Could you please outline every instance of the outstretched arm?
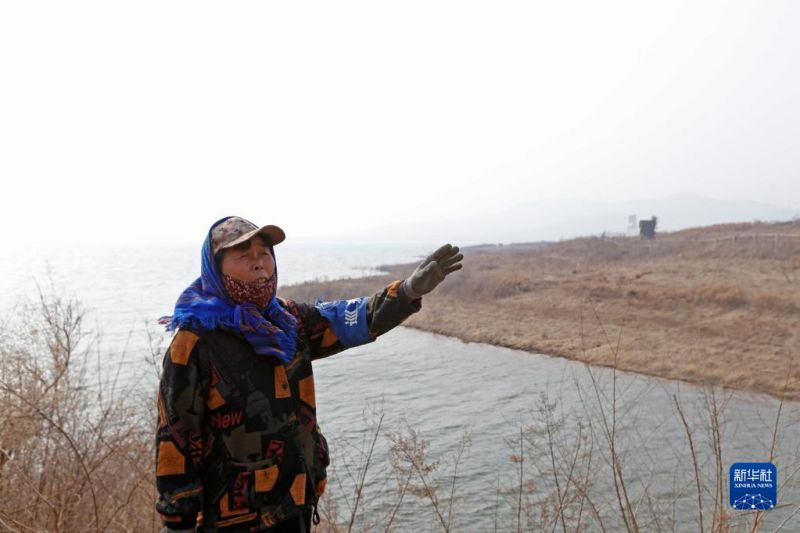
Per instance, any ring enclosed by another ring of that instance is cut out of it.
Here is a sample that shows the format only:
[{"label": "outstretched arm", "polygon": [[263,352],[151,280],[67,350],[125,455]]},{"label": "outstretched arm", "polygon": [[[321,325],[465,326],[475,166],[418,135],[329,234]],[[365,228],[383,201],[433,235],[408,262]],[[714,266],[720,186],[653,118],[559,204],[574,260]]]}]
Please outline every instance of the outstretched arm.
[{"label": "outstretched arm", "polygon": [[301,334],[309,345],[313,359],[327,357],[348,348],[368,343],[397,326],[421,308],[421,296],[430,292],[451,273],[461,269],[460,261],[463,257],[458,248],[448,244],[439,248],[422,262],[408,279],[394,281],[373,296],[327,302],[318,302],[314,305],[296,303],[292,301],[283,301],[299,320]]},{"label": "outstretched arm", "polygon": [[284,299],[284,304],[298,319],[298,329],[303,340],[309,345],[312,360],[330,356],[349,348],[372,342],[379,336],[395,327],[421,308],[421,298],[410,299],[402,290],[403,280],[396,280],[372,296],[324,302],[318,302],[313,305]]}]

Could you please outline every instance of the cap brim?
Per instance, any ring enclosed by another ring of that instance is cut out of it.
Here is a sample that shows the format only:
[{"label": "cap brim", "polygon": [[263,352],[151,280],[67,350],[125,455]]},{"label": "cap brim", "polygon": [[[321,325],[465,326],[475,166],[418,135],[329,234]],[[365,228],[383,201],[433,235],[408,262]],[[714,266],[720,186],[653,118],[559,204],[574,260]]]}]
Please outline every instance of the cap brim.
[{"label": "cap brim", "polygon": [[257,235],[260,235],[266,238],[273,246],[285,241],[285,233],[280,227],[273,225],[266,225],[243,235],[231,242],[220,247],[220,250],[230,248],[247,241]]}]

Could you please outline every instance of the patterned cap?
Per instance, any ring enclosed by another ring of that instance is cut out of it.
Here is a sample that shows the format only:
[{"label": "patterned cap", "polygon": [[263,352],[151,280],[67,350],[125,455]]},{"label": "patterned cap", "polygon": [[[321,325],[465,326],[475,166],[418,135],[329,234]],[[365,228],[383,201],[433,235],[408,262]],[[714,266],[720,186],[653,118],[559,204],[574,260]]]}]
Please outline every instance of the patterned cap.
[{"label": "patterned cap", "polygon": [[274,246],[285,240],[285,233],[280,227],[272,225],[264,226],[260,228],[254,224],[240,217],[232,216],[213,228],[211,232],[211,238],[212,254],[216,255],[218,251],[224,249],[232,247],[249,240],[256,235],[261,235]]}]

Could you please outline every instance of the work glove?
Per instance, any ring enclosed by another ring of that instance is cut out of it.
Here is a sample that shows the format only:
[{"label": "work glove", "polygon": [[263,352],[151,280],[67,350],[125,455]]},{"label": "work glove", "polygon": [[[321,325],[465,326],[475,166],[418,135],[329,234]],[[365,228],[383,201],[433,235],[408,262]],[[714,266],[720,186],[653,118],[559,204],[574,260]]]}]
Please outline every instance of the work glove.
[{"label": "work glove", "polygon": [[450,274],[462,268],[461,262],[463,255],[458,253],[460,248],[447,244],[438,249],[425,259],[410,276],[403,282],[402,289],[410,299],[415,299],[430,292]]}]

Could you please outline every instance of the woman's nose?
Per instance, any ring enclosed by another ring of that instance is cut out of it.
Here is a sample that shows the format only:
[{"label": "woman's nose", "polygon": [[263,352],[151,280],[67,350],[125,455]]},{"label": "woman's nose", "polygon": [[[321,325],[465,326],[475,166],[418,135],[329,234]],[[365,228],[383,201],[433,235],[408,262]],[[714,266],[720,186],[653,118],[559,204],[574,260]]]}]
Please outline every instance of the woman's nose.
[{"label": "woman's nose", "polygon": [[262,270],[269,271],[269,267],[271,263],[271,257],[265,256],[260,256],[254,263],[254,270],[259,271],[257,270]]}]

